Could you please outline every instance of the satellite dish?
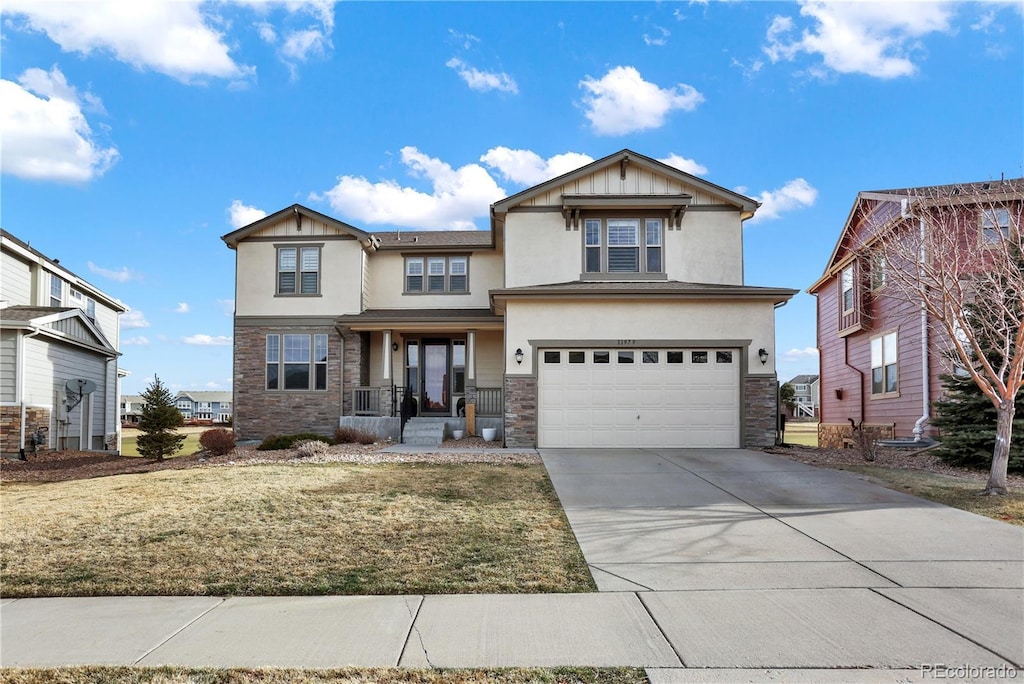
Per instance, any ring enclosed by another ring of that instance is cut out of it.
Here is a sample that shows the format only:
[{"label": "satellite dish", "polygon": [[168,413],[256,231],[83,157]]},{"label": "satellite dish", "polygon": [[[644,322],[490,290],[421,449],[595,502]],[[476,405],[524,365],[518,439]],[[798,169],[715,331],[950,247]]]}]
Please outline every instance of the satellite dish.
[{"label": "satellite dish", "polygon": [[71,379],[65,383],[66,394],[65,403],[69,412],[81,402],[84,395],[92,393],[96,390],[96,385],[94,381],[87,379]]}]

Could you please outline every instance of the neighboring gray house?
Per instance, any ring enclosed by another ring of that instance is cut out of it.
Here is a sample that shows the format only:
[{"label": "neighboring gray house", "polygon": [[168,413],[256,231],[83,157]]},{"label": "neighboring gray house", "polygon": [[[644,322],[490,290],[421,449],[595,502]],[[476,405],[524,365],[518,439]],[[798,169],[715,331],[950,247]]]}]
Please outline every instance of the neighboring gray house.
[{"label": "neighboring gray house", "polygon": [[186,421],[191,421],[219,423],[230,423],[232,419],[232,391],[179,391],[175,399],[175,404]]},{"label": "neighboring gray house", "polygon": [[121,425],[133,425],[138,423],[141,418],[141,412],[145,403],[142,397],[137,395],[122,395],[120,405]]},{"label": "neighboring gray house", "polygon": [[794,398],[795,404],[791,411],[792,418],[815,418],[819,415],[820,399],[819,375],[797,375],[787,383],[794,387]]},{"label": "neighboring gray house", "polygon": [[4,230],[0,229],[0,429],[0,454],[8,456],[24,455],[25,451],[55,449],[118,450],[120,445],[118,343],[120,314],[128,311],[127,307]]}]

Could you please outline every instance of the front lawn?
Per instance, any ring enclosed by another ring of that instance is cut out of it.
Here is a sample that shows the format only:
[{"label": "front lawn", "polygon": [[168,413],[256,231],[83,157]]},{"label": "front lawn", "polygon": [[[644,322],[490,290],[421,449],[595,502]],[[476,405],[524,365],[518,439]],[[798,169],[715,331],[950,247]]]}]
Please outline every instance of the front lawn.
[{"label": "front lawn", "polygon": [[[202,432],[210,428],[197,429],[195,428],[178,428],[178,434],[185,434],[186,438],[181,447],[173,456],[179,456],[194,453],[201,450],[201,446],[199,442],[199,438]],[[136,428],[122,428],[121,456],[139,456],[137,445],[137,441],[140,431]]]},{"label": "front lawn", "polygon": [[595,586],[542,465],[343,464],[270,465],[172,470],[53,483],[3,483],[0,487],[0,575],[3,597],[126,595],[284,595],[569,592],[593,591]]}]

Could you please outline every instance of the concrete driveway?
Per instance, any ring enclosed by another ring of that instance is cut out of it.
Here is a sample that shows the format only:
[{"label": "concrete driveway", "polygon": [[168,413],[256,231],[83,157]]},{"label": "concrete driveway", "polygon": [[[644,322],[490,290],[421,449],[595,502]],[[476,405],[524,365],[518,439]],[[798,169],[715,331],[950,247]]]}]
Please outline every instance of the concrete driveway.
[{"label": "concrete driveway", "polygon": [[1024,664],[1024,530],[883,488],[848,473],[821,469],[760,452],[741,450],[651,450],[541,450],[541,454],[576,536],[601,592],[636,592],[687,667],[719,668],[914,667],[930,664],[961,665]]}]

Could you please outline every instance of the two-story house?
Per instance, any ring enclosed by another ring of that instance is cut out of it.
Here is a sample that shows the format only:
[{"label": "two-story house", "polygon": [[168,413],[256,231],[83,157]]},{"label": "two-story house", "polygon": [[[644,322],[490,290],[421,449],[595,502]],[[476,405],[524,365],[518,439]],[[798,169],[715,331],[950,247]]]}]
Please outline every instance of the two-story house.
[{"label": "two-story house", "polygon": [[230,423],[232,419],[232,393],[228,391],[190,391],[179,391],[175,398],[175,404],[181,413],[185,421],[195,421],[201,423],[215,423],[219,424]]},{"label": "two-story house", "polygon": [[883,434],[900,439],[922,439],[931,435],[931,406],[944,392],[941,376],[954,370],[947,353],[948,339],[919,304],[903,296],[889,296],[891,267],[883,254],[872,254],[871,245],[896,230],[923,231],[946,225],[955,231],[956,249],[942,255],[929,254],[919,258],[960,259],[964,264],[1010,237],[1011,211],[1019,216],[1024,198],[1024,178],[994,181],[859,192],[822,275],[807,291],[817,298],[817,331],[820,366],[821,407],[819,429],[820,446],[841,446],[856,424],[880,427]]},{"label": "two-story house", "polygon": [[119,377],[118,364],[119,316],[127,307],[4,230],[0,230],[0,421],[0,453],[5,456],[24,455],[25,451],[55,449],[103,450],[119,448]]},{"label": "two-story house", "polygon": [[507,446],[554,447],[734,447],[773,444],[778,406],[774,360],[774,310],[797,291],[743,284],[742,227],[758,208],[756,201],[626,149],[491,205],[489,230],[371,233],[296,204],[222,237],[236,253],[234,380],[235,431],[241,439],[302,430],[331,431],[342,421],[384,428],[405,392],[412,392],[417,414],[459,422],[466,406],[498,428]]},{"label": "two-story house", "polygon": [[818,375],[802,374],[796,376],[788,382],[794,389],[793,404],[790,415],[795,418],[815,418],[818,414],[820,402],[820,384]]},{"label": "two-story house", "polygon": [[125,426],[137,424],[141,418],[141,413],[145,403],[142,397],[138,395],[121,395],[120,412],[122,426]]}]

